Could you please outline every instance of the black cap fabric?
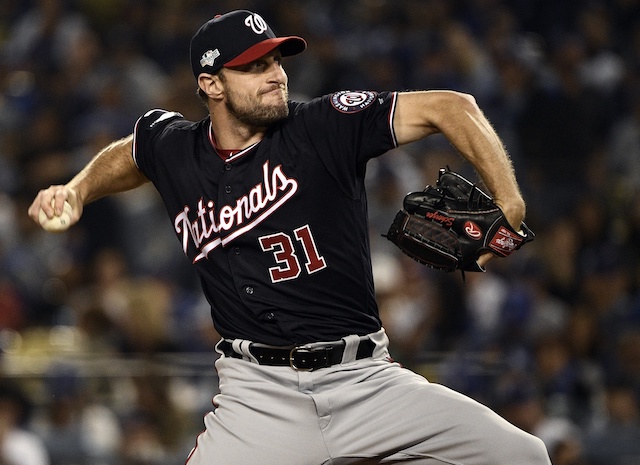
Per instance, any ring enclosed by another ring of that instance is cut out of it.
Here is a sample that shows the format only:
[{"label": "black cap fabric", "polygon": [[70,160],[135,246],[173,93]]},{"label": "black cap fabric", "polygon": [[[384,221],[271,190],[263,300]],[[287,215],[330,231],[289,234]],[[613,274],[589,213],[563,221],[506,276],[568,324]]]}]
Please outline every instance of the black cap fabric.
[{"label": "black cap fabric", "polygon": [[306,47],[306,41],[298,36],[276,37],[272,30],[260,15],[246,10],[236,10],[223,15],[219,15],[205,23],[196,33],[191,40],[190,54],[192,70],[197,80],[200,73],[214,73],[222,67],[240,66],[251,62],[279,47],[283,56],[290,56],[302,52]]}]

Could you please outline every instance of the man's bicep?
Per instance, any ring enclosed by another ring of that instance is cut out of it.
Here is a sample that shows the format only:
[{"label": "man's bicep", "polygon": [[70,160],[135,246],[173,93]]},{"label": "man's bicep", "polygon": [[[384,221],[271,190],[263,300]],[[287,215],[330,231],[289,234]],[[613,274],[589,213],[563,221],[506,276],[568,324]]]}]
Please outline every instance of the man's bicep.
[{"label": "man's bicep", "polygon": [[122,139],[118,149],[119,152],[119,158],[128,165],[129,169],[127,169],[132,180],[136,180],[139,184],[143,184],[149,181],[148,177],[143,172],[138,166],[134,157],[134,137],[133,134]]},{"label": "man's bicep", "polygon": [[442,124],[452,110],[451,106],[470,103],[465,95],[451,91],[418,91],[399,93],[393,123],[394,130],[398,144],[400,145],[416,141],[436,133],[442,132]]}]

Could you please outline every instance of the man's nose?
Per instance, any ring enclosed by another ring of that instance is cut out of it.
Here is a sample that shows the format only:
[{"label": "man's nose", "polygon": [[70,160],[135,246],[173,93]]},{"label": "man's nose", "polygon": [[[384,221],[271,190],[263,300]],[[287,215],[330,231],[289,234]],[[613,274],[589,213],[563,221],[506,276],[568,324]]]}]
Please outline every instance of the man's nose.
[{"label": "man's nose", "polygon": [[287,80],[287,76],[283,68],[279,62],[273,61],[270,65],[269,74],[270,72],[270,79],[271,79],[280,83],[285,83]]}]

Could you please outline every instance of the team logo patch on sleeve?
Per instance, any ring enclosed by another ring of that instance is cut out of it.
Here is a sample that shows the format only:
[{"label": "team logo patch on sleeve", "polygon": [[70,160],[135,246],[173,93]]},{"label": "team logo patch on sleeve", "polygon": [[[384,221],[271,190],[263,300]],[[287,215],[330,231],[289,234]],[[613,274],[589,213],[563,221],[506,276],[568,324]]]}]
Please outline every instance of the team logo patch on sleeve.
[{"label": "team logo patch on sleeve", "polygon": [[355,113],[363,110],[372,104],[375,100],[377,96],[377,92],[367,91],[341,91],[331,95],[331,102],[333,107],[337,110],[343,113]]}]

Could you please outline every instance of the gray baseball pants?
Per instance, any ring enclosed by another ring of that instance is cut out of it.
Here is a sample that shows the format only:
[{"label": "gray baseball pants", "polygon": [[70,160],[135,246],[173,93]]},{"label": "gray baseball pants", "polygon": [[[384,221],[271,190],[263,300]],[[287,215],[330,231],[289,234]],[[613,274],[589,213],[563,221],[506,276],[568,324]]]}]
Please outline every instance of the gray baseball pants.
[{"label": "gray baseball pants", "polygon": [[309,372],[296,371],[292,368],[257,365],[247,349],[250,341],[235,340],[233,345],[245,355],[244,359],[222,357],[216,362],[220,393],[213,398],[215,409],[205,416],[205,430],[200,435],[186,465],[322,465],[407,463],[425,465],[551,465],[546,449],[541,440],[515,427],[485,406],[461,394],[434,383],[390,360],[387,348],[388,339],[383,330],[368,336],[377,344],[372,359],[354,360],[360,336],[345,337],[346,347],[341,364]]}]

